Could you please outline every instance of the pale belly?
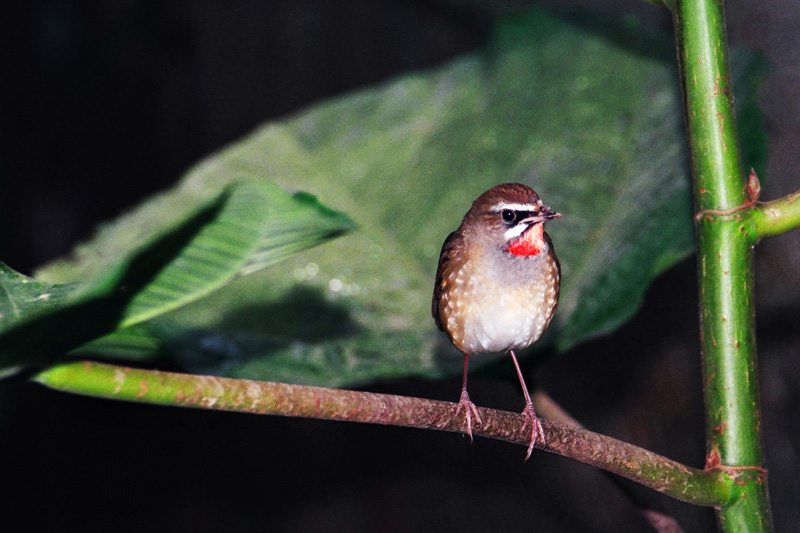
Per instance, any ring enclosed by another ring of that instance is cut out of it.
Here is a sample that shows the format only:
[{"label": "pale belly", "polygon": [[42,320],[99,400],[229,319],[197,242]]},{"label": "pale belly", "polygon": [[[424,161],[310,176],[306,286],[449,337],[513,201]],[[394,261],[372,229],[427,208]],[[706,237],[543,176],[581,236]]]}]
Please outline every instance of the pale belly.
[{"label": "pale belly", "polygon": [[[497,352],[525,348],[540,338],[549,324],[555,310],[558,295],[559,275],[556,263],[530,259],[510,259],[505,255],[474,254],[472,258],[445,280],[449,285],[449,290],[443,302],[447,325],[446,330],[456,347],[464,353]],[[492,275],[479,275],[485,271]]]},{"label": "pale belly", "polygon": [[472,293],[471,312],[464,313],[462,320],[463,347],[468,353],[485,352],[496,352],[527,347],[539,338],[550,318],[544,304],[544,293],[529,290],[496,293],[479,289]]}]

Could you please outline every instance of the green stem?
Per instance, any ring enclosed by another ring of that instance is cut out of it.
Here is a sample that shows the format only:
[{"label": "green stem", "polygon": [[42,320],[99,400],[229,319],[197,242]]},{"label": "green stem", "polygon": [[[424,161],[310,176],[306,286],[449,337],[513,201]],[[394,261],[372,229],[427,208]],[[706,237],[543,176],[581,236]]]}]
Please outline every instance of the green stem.
[{"label": "green stem", "polygon": [[[62,391],[97,397],[161,405],[192,407],[217,410],[381,424],[459,432],[463,430],[463,419],[453,416],[457,405],[446,402],[372,393],[137,369],[90,362],[75,362],[58,365],[41,372],[34,379],[45,386]],[[737,497],[739,481],[751,472],[722,468],[700,470],[691,468],[638,447],[576,427],[542,420],[546,443],[537,442],[538,448],[605,469],[643,484],[680,500],[699,505],[722,507]],[[478,407],[482,423],[473,430],[473,434],[527,446],[530,438],[530,427],[525,427],[523,415]]]},{"label": "green stem", "polygon": [[753,216],[747,211],[734,211],[748,202],[735,123],[722,1],[714,0],[676,0],[673,11],[687,119],[697,211],[708,214],[697,218],[701,333],[707,424],[707,466],[747,467],[753,475],[739,479],[741,491],[735,501],[717,510],[721,529],[730,532],[771,531],[772,527],[765,473],[760,421],[755,342],[752,244],[749,235],[753,234]]},{"label": "green stem", "polygon": [[776,201],[760,204],[754,208],[752,213],[756,228],[756,235],[759,240],[765,237],[775,236],[800,227],[800,190]]}]

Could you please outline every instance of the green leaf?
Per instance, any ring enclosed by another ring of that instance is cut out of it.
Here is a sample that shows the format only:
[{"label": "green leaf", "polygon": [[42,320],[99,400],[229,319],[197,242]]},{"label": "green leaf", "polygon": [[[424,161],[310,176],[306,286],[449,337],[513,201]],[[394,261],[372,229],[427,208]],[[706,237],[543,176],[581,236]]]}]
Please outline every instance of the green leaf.
[{"label": "green leaf", "polygon": [[[413,375],[436,377],[460,372],[461,357],[435,328],[429,311],[433,280],[442,241],[458,224],[474,198],[495,184],[514,180],[529,184],[564,218],[547,224],[563,267],[562,299],[550,332],[532,348],[564,351],[582,340],[613,331],[635,313],[652,278],[693,251],[692,210],[681,103],[672,37],[643,31],[634,24],[597,26],[537,12],[501,19],[487,48],[429,72],[414,74],[316,106],[282,122],[271,123],[201,164],[186,177],[180,190],[220,187],[240,173],[310,191],[352,214],[362,227],[358,234],[327,247],[294,256],[280,266],[237,281],[199,301],[145,324],[155,342],[179,364],[193,371],[312,384],[347,385],[380,378]],[[752,53],[735,55],[737,102],[753,103],[755,59]],[[473,359],[477,365],[499,357],[486,355]],[[130,231],[123,220],[119,232]]]},{"label": "green leaf", "polygon": [[[121,328],[133,325],[170,311],[211,293],[240,275],[249,274],[271,265],[293,254],[353,229],[353,222],[345,216],[321,205],[314,196],[299,192],[292,196],[267,183],[243,182],[233,189],[224,206],[197,232],[192,234],[180,248],[180,253],[160,270],[144,289],[133,297],[120,324]],[[173,235],[174,240],[181,241],[182,235]],[[173,248],[168,245],[166,252],[174,254]]]},{"label": "green leaf", "polygon": [[40,312],[61,301],[74,289],[74,285],[68,284],[55,285],[35,280],[17,272],[0,262],[0,332],[10,328],[15,323],[23,318]]},{"label": "green leaf", "polygon": [[[0,303],[0,309],[10,309],[9,320],[0,319],[0,369],[7,374],[32,366],[44,364],[51,357],[121,328],[117,340],[101,339],[97,345],[114,352],[153,351],[160,346],[145,329],[129,327],[173,310],[204,296],[242,275],[251,273],[353,228],[350,219],[321,205],[314,197],[303,193],[292,195],[270,184],[238,181],[208,201],[197,202],[178,193],[155,199],[116,225],[105,228],[97,239],[103,246],[91,245],[79,249],[79,268],[70,268],[68,263],[54,264],[50,274],[85,276],[85,281],[54,285],[30,280],[6,268],[0,269],[0,288],[6,296]],[[170,224],[159,228],[161,211]],[[127,249],[131,242],[140,243]]]}]

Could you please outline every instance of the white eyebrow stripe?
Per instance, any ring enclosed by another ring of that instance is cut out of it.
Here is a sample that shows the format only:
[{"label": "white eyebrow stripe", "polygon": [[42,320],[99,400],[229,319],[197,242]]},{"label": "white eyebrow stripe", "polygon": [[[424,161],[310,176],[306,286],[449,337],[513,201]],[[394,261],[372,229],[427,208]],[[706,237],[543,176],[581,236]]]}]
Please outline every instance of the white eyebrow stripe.
[{"label": "white eyebrow stripe", "polygon": [[541,204],[530,204],[508,203],[503,202],[498,204],[491,208],[491,212],[498,212],[506,209],[516,211],[536,211],[541,208]]},{"label": "white eyebrow stripe", "polygon": [[528,224],[517,224],[504,232],[504,237],[506,241],[510,241],[520,236],[529,226]]}]

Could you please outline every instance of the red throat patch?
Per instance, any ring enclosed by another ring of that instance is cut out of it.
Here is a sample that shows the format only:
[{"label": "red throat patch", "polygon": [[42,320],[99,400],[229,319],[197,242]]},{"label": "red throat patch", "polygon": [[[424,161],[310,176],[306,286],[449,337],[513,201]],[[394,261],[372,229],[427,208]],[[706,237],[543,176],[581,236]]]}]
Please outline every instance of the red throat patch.
[{"label": "red throat patch", "polygon": [[544,223],[536,223],[523,232],[521,236],[506,246],[506,250],[512,254],[518,256],[524,256],[526,257],[535,256],[541,253],[545,245],[543,234]]}]

